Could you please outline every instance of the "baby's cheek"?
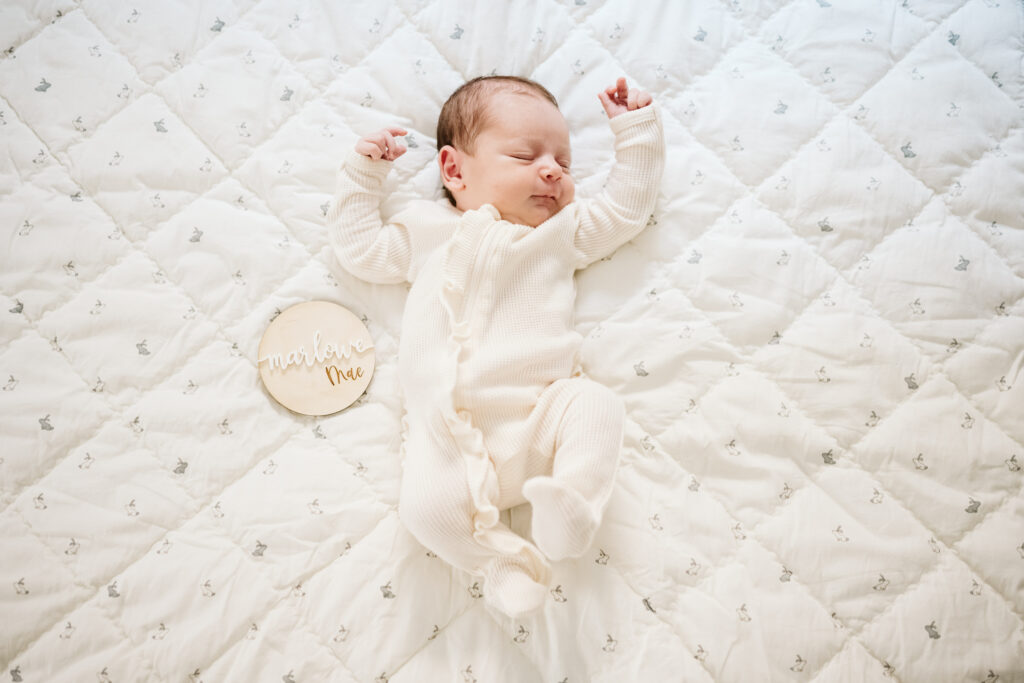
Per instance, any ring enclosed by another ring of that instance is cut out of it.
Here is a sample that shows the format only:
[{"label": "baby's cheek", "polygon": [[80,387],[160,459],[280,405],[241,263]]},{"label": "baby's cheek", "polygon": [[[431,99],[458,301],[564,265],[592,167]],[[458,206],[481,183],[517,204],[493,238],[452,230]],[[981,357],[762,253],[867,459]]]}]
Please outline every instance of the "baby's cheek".
[{"label": "baby's cheek", "polygon": [[575,193],[575,187],[573,182],[569,181],[565,190],[563,198],[563,206],[567,205],[573,201]]}]

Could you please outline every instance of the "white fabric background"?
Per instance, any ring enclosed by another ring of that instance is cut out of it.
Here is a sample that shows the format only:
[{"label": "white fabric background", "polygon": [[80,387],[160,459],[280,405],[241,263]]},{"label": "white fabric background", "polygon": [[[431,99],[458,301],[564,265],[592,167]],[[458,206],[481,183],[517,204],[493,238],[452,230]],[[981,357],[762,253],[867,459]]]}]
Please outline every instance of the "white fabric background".
[{"label": "white fabric background", "polygon": [[[767,681],[1024,681],[1024,81],[1021,74],[1024,8],[1013,0],[716,0],[635,4],[622,0],[329,2],[17,0],[0,5],[0,606],[0,678],[13,681]],[[570,123],[581,192],[596,192],[611,165],[611,137],[595,94],[620,74],[651,92],[665,117],[668,163],[654,225],[611,257],[580,273],[577,309],[587,373],[623,395],[629,412],[623,463],[605,524],[591,556],[558,565],[552,598],[542,615],[516,623],[488,611],[471,579],[453,572],[412,540],[397,520],[399,406],[394,366],[405,289],[359,283],[337,266],[323,229],[338,160],[360,134],[394,121],[409,128],[411,148],[390,177],[386,213],[438,190],[432,135],[440,104],[463,79],[492,71],[533,76],[556,94]],[[259,385],[255,362],[259,336],[279,310],[313,298],[338,302],[364,317],[377,345],[377,372],[364,399],[338,416],[299,418],[274,404]]]}]

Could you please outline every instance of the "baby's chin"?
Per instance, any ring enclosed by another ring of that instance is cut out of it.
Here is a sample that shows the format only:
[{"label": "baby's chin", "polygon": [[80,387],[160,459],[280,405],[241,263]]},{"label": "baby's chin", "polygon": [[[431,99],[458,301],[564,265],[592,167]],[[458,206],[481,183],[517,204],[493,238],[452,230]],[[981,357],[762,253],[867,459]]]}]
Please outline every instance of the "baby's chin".
[{"label": "baby's chin", "polygon": [[533,227],[537,227],[555,215],[564,208],[565,204],[547,200],[531,200],[525,206],[516,210],[504,211],[499,207],[499,212],[504,220],[511,223]]},{"label": "baby's chin", "polygon": [[552,212],[545,212],[541,215],[534,211],[527,215],[515,214],[502,214],[502,220],[514,224],[527,226],[532,228],[536,228],[554,215]]}]

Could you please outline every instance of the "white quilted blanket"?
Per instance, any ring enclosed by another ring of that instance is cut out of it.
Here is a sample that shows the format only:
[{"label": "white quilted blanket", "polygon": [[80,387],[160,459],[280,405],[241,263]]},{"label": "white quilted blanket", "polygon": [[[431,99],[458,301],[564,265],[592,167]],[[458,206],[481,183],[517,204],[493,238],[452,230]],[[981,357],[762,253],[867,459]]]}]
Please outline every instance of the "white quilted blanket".
[{"label": "white quilted blanket", "polygon": [[[445,2],[5,0],[0,15],[0,681],[374,681],[484,681],[1024,681],[1024,5],[1018,0],[789,0]],[[652,93],[666,123],[667,167],[655,220],[638,239],[578,275],[577,316],[588,374],[623,395],[629,412],[623,462],[603,528],[589,556],[559,565],[544,613],[515,623],[487,610],[478,584],[431,556],[404,531],[395,512],[400,470],[396,347],[406,289],[360,283],[337,265],[323,226],[338,162],[357,136],[392,122],[409,128],[411,149],[390,177],[386,214],[438,190],[432,134],[440,104],[466,78],[493,71],[533,76],[557,95],[570,122],[581,193],[596,193],[611,165],[612,138],[595,94],[620,74]],[[254,361],[268,322],[292,303],[332,300],[363,316],[377,345],[377,369],[366,396],[341,414],[317,420],[289,413],[263,391]]]}]

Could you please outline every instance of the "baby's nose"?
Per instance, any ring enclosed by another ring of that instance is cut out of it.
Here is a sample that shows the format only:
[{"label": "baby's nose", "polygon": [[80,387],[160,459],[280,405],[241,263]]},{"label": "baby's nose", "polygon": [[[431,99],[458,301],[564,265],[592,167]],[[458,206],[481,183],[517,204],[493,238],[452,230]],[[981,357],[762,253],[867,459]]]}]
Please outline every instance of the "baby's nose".
[{"label": "baby's nose", "polygon": [[563,172],[561,166],[556,162],[552,160],[547,160],[541,164],[541,173],[544,178],[548,180],[556,180],[562,176]]}]

